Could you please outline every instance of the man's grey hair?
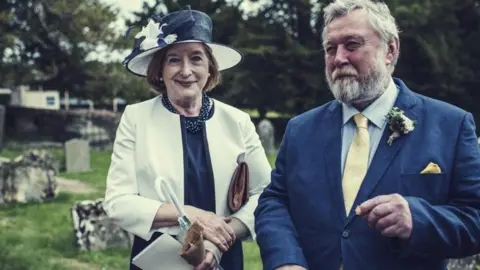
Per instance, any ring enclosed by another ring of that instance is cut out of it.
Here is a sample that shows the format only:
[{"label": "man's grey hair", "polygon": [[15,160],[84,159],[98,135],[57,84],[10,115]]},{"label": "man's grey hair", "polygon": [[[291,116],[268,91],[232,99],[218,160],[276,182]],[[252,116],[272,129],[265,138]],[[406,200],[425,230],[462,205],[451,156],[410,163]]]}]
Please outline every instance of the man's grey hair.
[{"label": "man's grey hair", "polygon": [[[376,2],[369,0],[335,0],[324,8],[324,26],[322,36],[324,47],[326,43],[326,26],[331,23],[335,19],[344,16],[356,10],[365,10],[368,15],[368,20],[371,26],[384,42],[387,44],[394,40],[399,40],[399,31],[394,17],[392,16],[388,7],[384,2]],[[393,65],[394,67],[397,61],[396,58]]]}]

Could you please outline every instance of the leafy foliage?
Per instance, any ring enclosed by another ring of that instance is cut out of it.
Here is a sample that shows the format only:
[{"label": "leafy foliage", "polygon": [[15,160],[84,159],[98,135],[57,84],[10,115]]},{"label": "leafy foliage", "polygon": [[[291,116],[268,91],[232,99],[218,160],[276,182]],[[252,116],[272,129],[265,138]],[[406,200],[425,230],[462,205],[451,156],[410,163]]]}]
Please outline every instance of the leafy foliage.
[{"label": "leafy foliage", "polygon": [[[321,8],[330,2],[326,0],[297,0],[249,1],[253,3],[263,3],[257,12],[249,12],[241,8],[245,6],[244,0],[218,0],[214,1],[192,0],[157,0],[150,4],[145,1],[141,10],[132,14],[133,18],[127,21],[125,27],[136,26],[125,40],[111,28],[118,16],[118,10],[98,0],[7,0],[0,3],[0,46],[5,49],[0,51],[3,60],[0,65],[0,75],[3,86],[10,87],[21,84],[68,91],[72,94],[103,102],[118,96],[125,97],[129,103],[146,99],[153,96],[144,79],[130,74],[117,62],[108,63],[90,60],[89,56],[101,46],[110,50],[131,49],[134,32],[138,32],[152,14],[164,15],[187,5],[211,15],[214,24],[213,41],[228,44],[241,51],[245,57],[239,67],[223,72],[223,83],[212,92],[213,96],[233,105],[247,109],[258,110],[262,116],[268,111],[297,114],[333,99],[324,77],[324,65],[321,33],[323,21]],[[404,80],[414,91],[452,103],[473,112],[476,117],[480,117],[476,102],[480,97],[480,92],[476,91],[480,84],[480,58],[479,0],[455,0],[451,1],[415,0],[408,1],[386,0],[401,30],[401,55],[394,75]]]}]

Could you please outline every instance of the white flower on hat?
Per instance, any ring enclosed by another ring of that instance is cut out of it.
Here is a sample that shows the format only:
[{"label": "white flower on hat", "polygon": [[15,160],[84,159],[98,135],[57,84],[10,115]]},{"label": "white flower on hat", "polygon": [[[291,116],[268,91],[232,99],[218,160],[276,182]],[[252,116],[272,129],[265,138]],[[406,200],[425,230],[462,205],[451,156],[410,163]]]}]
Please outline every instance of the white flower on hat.
[{"label": "white flower on hat", "polygon": [[167,36],[162,40],[164,40],[166,44],[170,44],[176,41],[177,37],[177,35],[175,34],[171,34]]},{"label": "white flower on hat", "polygon": [[158,46],[158,42],[157,44],[159,34],[160,35],[163,34],[161,28],[167,24],[160,25],[159,27],[159,23],[156,23],[152,20],[151,19],[147,25],[147,26],[143,27],[141,31],[134,37],[138,39],[138,38],[145,37],[145,38],[140,45],[140,46],[142,50],[147,50]]}]

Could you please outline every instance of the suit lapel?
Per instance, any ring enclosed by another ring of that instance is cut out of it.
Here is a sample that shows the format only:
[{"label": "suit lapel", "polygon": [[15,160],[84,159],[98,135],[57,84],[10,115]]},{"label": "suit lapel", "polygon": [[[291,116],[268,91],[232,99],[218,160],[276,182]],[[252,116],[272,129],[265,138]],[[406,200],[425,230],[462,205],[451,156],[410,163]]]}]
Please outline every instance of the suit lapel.
[{"label": "suit lapel", "polygon": [[[393,142],[391,146],[386,143],[391,133],[387,124],[384,131],[373,159],[370,165],[364,180],[358,193],[355,201],[354,206],[358,205],[363,202],[369,199],[370,195],[391,164],[401,148],[408,139],[408,135],[402,135]],[[417,116],[415,108],[416,102],[416,97],[400,80],[394,79],[395,83],[399,88],[399,93],[394,106],[400,108],[409,119],[416,120]],[[353,206],[348,216],[347,225],[355,216],[354,207]]]},{"label": "suit lapel", "polygon": [[324,132],[325,140],[324,138],[325,146],[324,144],[325,153],[326,169],[328,177],[327,181],[334,201],[334,205],[338,208],[335,212],[339,213],[341,220],[345,219],[345,211],[341,181],[341,163],[342,141],[342,110],[339,102],[335,101],[328,108],[329,112],[325,116],[322,127],[318,130],[322,131],[329,130],[332,132]]}]

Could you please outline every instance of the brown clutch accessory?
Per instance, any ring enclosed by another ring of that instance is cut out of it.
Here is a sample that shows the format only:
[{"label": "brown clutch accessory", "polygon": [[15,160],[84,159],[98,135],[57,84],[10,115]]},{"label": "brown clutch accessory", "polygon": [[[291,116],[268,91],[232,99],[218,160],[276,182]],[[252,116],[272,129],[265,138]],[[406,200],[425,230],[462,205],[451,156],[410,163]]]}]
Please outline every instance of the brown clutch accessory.
[{"label": "brown clutch accessory", "polygon": [[249,196],[248,191],[249,193],[249,173],[248,164],[242,160],[238,165],[233,174],[228,192],[228,196],[227,198],[229,210],[233,213],[237,212],[240,208],[248,202]]},{"label": "brown clutch accessory", "polygon": [[183,258],[191,265],[196,266],[200,264],[204,259],[206,251],[205,251],[203,235],[203,228],[196,222],[194,222],[185,234],[184,240],[182,246],[180,254],[182,258]]}]

